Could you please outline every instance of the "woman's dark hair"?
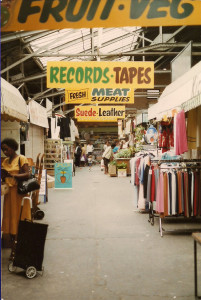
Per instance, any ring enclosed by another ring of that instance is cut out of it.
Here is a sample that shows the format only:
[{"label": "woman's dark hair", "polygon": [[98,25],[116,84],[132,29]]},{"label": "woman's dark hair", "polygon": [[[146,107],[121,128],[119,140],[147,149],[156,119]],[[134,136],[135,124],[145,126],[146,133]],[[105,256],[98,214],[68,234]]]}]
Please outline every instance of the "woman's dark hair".
[{"label": "woman's dark hair", "polygon": [[18,144],[14,139],[10,138],[6,138],[2,141],[1,142],[1,148],[2,150],[2,146],[5,145],[9,146],[9,147],[15,151],[18,150]]}]

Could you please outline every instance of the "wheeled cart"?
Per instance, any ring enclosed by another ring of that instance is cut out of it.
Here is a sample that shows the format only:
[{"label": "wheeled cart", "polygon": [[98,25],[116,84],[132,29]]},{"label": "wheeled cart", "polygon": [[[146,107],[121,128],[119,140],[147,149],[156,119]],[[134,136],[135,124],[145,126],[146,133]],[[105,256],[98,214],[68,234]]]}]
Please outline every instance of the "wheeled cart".
[{"label": "wheeled cart", "polygon": [[[31,279],[35,277],[38,271],[43,271],[43,266],[42,266],[44,254],[45,241],[46,239],[48,225],[34,222],[26,220],[22,221],[19,221],[18,231],[15,243],[14,255],[14,259],[9,262],[8,268],[10,272],[14,272],[17,267],[24,269],[27,278]],[[23,207],[24,201],[25,199],[29,199],[31,204],[33,200],[29,197],[24,197],[22,201],[21,212]]]}]

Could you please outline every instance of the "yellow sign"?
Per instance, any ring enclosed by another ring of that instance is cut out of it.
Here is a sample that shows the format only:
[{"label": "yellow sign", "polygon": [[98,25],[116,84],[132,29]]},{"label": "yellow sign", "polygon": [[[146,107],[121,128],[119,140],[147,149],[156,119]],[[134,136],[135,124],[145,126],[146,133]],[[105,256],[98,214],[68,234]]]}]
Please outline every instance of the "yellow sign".
[{"label": "yellow sign", "polygon": [[112,62],[104,61],[100,62],[96,61],[79,62],[57,61],[52,62],[47,62],[47,88],[57,88],[74,89],[78,90],[88,88],[110,88],[108,89],[117,88],[154,88],[154,62]]},{"label": "yellow sign", "polygon": [[69,104],[91,104],[95,103],[102,104],[133,104],[134,102],[134,89],[128,88],[113,88],[115,89],[109,88],[88,88],[90,89],[70,90],[66,90],[65,93],[65,102]]},{"label": "yellow sign", "polygon": [[75,106],[75,118],[80,122],[115,122],[119,119],[124,119],[125,117],[125,106]]},{"label": "yellow sign", "polygon": [[51,29],[74,28],[112,27],[134,26],[170,26],[193,25],[201,25],[201,19],[200,15],[201,9],[201,0],[195,0],[121,0],[65,0],[13,0],[7,5],[7,1],[1,5],[1,31],[33,30]]}]

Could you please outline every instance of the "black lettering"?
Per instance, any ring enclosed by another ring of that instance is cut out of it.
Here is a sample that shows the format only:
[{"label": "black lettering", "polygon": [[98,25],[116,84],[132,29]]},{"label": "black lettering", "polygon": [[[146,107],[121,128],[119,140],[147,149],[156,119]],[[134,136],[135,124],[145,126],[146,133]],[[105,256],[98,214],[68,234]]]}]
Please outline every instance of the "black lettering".
[{"label": "black lettering", "polygon": [[110,13],[112,8],[115,1],[116,0],[107,0],[107,1],[100,17],[101,20],[104,20],[108,19]]},{"label": "black lettering", "polygon": [[50,15],[54,18],[56,22],[60,22],[64,20],[63,19],[59,13],[64,9],[67,3],[67,1],[63,0],[59,0],[58,6],[52,7],[55,2],[54,0],[46,0],[44,4],[40,19],[40,22],[43,23],[47,22]]},{"label": "black lettering", "polygon": [[138,19],[143,13],[148,5],[150,1],[151,0],[142,0],[144,1],[138,0],[131,0],[131,1],[130,18],[133,19]]},{"label": "black lettering", "polygon": [[36,14],[40,12],[40,7],[38,6],[31,6],[32,2],[37,1],[41,1],[39,0],[22,0],[22,3],[19,11],[18,18],[19,23],[26,23],[28,16],[31,15]]},{"label": "black lettering", "polygon": [[82,0],[82,1],[79,11],[77,14],[74,14],[74,9],[78,2],[80,3],[81,1],[79,0],[70,0],[66,13],[66,20],[72,22],[76,22],[82,19],[87,9],[90,2],[90,0]]},{"label": "black lettering", "polygon": [[93,1],[90,7],[89,11],[87,15],[87,20],[89,21],[93,20],[94,17],[99,5],[101,1],[102,0],[93,0]]},{"label": "black lettering", "polygon": [[171,17],[175,18],[176,19],[182,19],[186,18],[190,15],[191,15],[194,9],[193,5],[189,3],[185,3],[181,4],[181,6],[183,9],[184,10],[183,13],[179,13],[178,11],[178,7],[181,2],[181,0],[172,0],[172,2],[170,8],[170,13]]},{"label": "black lettering", "polygon": [[167,12],[165,11],[158,11],[158,8],[167,7],[171,6],[170,5],[169,0],[165,0],[161,1],[156,0],[154,1],[150,4],[150,9],[147,15],[147,17],[148,19],[159,18],[165,17],[167,14]]}]

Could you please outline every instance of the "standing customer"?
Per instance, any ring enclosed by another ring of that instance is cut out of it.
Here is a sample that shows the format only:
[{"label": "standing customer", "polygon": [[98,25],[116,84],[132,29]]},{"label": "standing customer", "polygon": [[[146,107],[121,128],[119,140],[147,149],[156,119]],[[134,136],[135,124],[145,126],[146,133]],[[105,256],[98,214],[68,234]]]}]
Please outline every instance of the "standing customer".
[{"label": "standing customer", "polygon": [[80,162],[82,151],[80,144],[78,143],[75,150],[75,165],[79,167],[80,166]]},{"label": "standing customer", "polygon": [[90,141],[89,141],[87,145],[86,153],[87,155],[87,159],[89,155],[92,155],[94,148]]},{"label": "standing customer", "polygon": [[[2,178],[9,186],[9,192],[4,197],[4,205],[3,212],[2,229],[3,233],[10,234],[11,240],[13,244],[17,233],[18,226],[20,215],[21,206],[23,195],[18,194],[17,187],[17,180],[25,180],[29,178],[29,172],[28,161],[26,157],[22,155],[17,155],[16,152],[18,148],[18,144],[15,140],[10,138],[5,138],[1,143],[1,148],[3,152],[7,157],[4,160],[2,164],[2,168],[1,172]],[[25,200],[23,209],[21,217],[22,220],[26,219],[31,220],[31,213],[30,202],[27,200]],[[14,253],[11,251],[10,259],[14,259],[13,258]]]},{"label": "standing customer", "polygon": [[104,160],[105,170],[105,174],[108,174],[108,166],[109,162],[113,155],[112,148],[110,143],[108,140],[107,145],[107,147],[104,152],[102,156],[103,160]]}]

